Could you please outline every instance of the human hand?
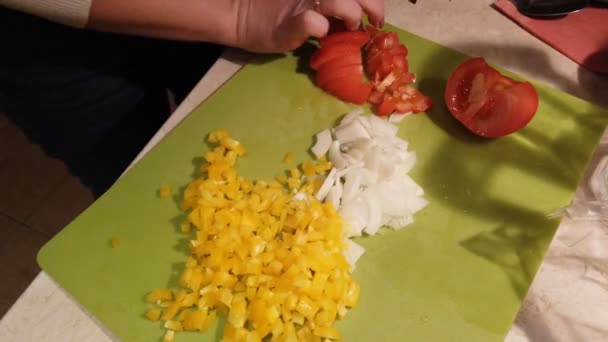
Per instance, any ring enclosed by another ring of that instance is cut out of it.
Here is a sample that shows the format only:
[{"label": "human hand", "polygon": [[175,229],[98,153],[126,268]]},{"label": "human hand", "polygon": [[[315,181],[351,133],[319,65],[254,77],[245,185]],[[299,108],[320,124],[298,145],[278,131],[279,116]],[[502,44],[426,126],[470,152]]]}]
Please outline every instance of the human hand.
[{"label": "human hand", "polygon": [[321,38],[326,35],[329,29],[329,17],[341,18],[348,30],[356,30],[359,26],[364,14],[368,15],[370,23],[375,26],[380,26],[384,19],[384,0],[236,0],[236,24],[234,45],[243,49],[256,52],[283,52],[295,49],[311,37]]}]

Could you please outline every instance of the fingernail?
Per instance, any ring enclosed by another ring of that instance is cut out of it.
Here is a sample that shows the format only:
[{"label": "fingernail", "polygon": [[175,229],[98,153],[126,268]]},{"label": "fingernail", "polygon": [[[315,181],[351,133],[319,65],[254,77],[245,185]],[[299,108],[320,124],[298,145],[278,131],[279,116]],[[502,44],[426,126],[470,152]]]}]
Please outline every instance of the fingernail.
[{"label": "fingernail", "polygon": [[357,22],[355,23],[351,25],[350,25],[349,29],[352,31],[354,31],[358,30],[361,24],[361,22]]}]

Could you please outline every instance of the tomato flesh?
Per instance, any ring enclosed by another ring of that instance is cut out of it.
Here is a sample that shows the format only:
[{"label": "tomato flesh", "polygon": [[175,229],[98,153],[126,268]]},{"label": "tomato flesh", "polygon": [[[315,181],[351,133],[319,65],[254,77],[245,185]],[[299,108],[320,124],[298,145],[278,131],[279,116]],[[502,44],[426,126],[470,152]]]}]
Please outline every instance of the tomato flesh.
[{"label": "tomato flesh", "polygon": [[337,32],[320,39],[320,43],[321,47],[326,47],[330,45],[339,44],[352,44],[356,45],[360,48],[364,46],[368,42],[371,37],[369,33],[361,31],[347,31],[343,32]]},{"label": "tomato flesh", "polygon": [[345,56],[350,54],[355,55],[360,55],[360,47],[354,44],[345,43],[343,44],[336,44],[321,48],[315,52],[311,58],[310,66],[313,70],[317,70],[324,64],[331,60],[335,59],[339,59]]},{"label": "tomato flesh", "polygon": [[459,65],[451,74],[448,80],[444,96],[447,107],[451,114],[468,129],[472,132],[480,136],[491,138],[501,137],[515,132],[526,126],[532,119],[538,109],[538,95],[534,87],[528,82],[520,82],[506,76],[489,66],[483,58],[472,58]]},{"label": "tomato flesh", "polygon": [[363,69],[362,65],[353,64],[351,65],[347,65],[336,67],[331,66],[333,65],[325,65],[318,70],[317,77],[317,82],[320,88],[324,88],[325,84],[337,78],[341,78],[351,76],[359,82],[357,83],[363,83]]},{"label": "tomato flesh", "polygon": [[326,84],[324,89],[335,96],[346,102],[357,104],[364,104],[371,92],[372,88],[372,84],[368,83],[362,83],[360,77],[346,76],[347,77],[337,78]]}]

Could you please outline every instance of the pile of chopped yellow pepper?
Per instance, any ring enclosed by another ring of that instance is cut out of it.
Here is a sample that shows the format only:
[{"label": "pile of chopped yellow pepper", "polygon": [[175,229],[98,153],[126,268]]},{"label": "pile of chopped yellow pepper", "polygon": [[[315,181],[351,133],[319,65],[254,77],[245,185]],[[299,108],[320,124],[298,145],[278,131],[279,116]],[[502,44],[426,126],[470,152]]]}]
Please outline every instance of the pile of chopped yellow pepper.
[{"label": "pile of chopped yellow pepper", "polygon": [[[147,300],[158,305],[145,313],[149,320],[162,320],[166,329],[165,342],[172,342],[177,331],[206,331],[215,321],[217,312],[228,313],[222,341],[317,341],[340,338],[340,333],[334,326],[335,320],[343,318],[349,308],[356,306],[359,295],[359,284],[351,277],[350,267],[343,255],[344,245],[343,221],[331,205],[321,203],[312,196],[323,181],[317,176],[331,169],[331,164],[323,158],[316,163],[305,162],[300,169],[292,168],[287,176],[277,177],[278,182],[250,181],[239,176],[235,168],[236,160],[246,152],[243,145],[231,138],[224,129],[210,133],[208,141],[217,146],[205,155],[206,162],[200,167],[204,175],[190,183],[184,191],[182,209],[189,212],[188,222],[182,225],[181,230],[194,236],[190,243],[190,254],[180,279],[181,289],[175,294],[169,290],[155,290],[148,294]],[[294,199],[295,193],[300,193],[299,199]]]}]

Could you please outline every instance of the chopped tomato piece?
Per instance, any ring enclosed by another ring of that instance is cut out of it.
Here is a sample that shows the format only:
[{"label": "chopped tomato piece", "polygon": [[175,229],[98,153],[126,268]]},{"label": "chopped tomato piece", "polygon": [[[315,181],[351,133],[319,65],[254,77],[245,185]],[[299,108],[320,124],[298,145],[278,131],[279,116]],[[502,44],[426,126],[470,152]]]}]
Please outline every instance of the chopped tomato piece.
[{"label": "chopped tomato piece", "polygon": [[380,116],[384,116],[389,115],[395,111],[396,107],[396,105],[391,96],[385,94],[383,101],[376,107],[376,114]]},{"label": "chopped tomato piece", "polygon": [[383,99],[383,93],[376,90],[373,90],[370,95],[368,99],[369,102],[377,105],[381,103]]},{"label": "chopped tomato piece", "polygon": [[[327,92],[345,101],[362,105],[366,100],[373,104],[377,115],[389,115],[395,111],[402,112],[422,112],[428,110],[433,103],[430,99],[409,86],[417,80],[415,74],[409,72],[409,65],[407,60],[408,50],[404,45],[400,43],[398,35],[394,32],[386,32],[369,26],[367,32],[343,32],[333,33],[320,40],[321,48],[311,57],[310,67],[316,71],[317,85]],[[368,77],[373,80],[369,83],[363,83],[364,74],[363,64]]]}]

